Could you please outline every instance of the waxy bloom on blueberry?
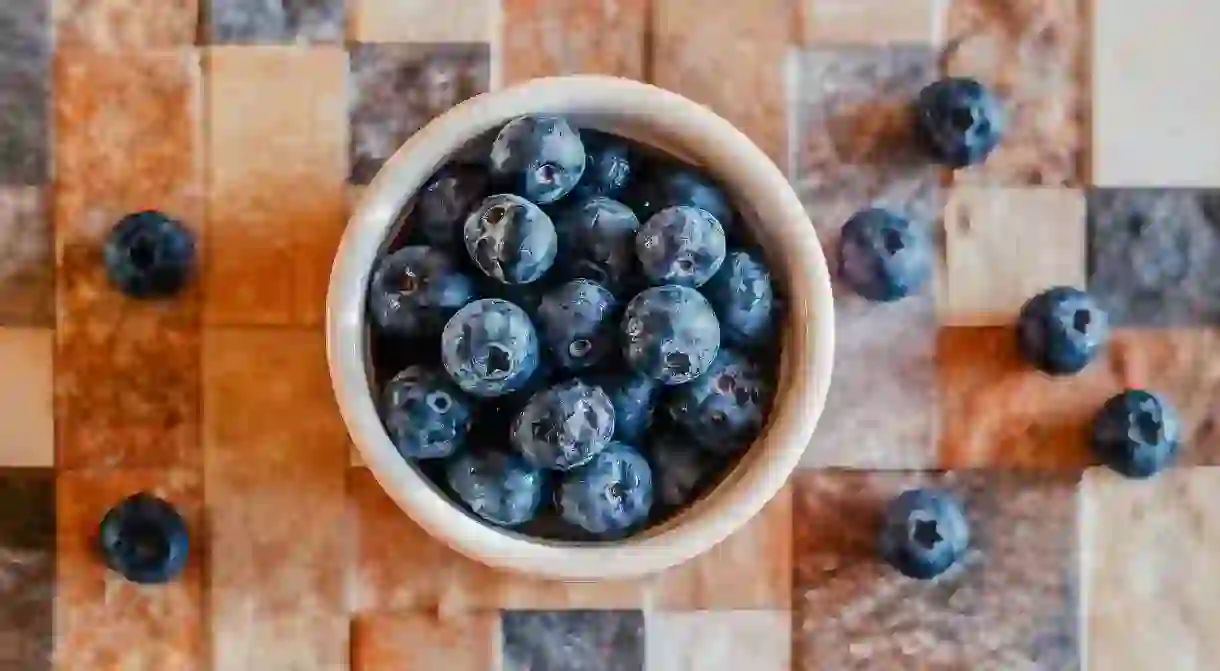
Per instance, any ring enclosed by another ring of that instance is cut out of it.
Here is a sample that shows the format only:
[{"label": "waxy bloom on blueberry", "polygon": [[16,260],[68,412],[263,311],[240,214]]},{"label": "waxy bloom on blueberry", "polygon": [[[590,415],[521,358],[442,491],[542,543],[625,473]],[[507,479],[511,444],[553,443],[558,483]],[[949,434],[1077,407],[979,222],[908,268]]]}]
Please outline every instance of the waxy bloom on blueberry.
[{"label": "waxy bloom on blueberry", "polygon": [[556,363],[563,368],[570,370],[581,370],[595,365],[615,349],[618,326],[615,319],[616,302],[613,295],[601,285],[588,280],[579,279],[561,285],[542,297],[537,313],[537,321],[541,336]]},{"label": "waxy bloom on blueberry", "polygon": [[539,364],[539,341],[532,322],[521,308],[500,299],[481,299],[464,306],[445,325],[441,338],[442,361],[446,370],[455,383],[467,393],[484,398],[500,396],[519,390],[529,382]]},{"label": "waxy bloom on blueberry", "polygon": [[540,468],[566,470],[585,462],[608,445],[614,433],[615,418],[613,406],[609,398],[601,388],[576,380],[570,380],[533,395],[511,427],[511,443],[532,464]]},{"label": "waxy bloom on blueberry", "polygon": [[726,239],[720,223],[706,211],[685,205],[662,210],[647,220],[636,235],[636,253],[644,274],[656,284],[675,284],[694,287],[702,286],[719,270],[726,256]]},{"label": "waxy bloom on blueberry", "polygon": [[653,486],[651,469],[646,459],[634,447],[615,441],[585,464],[566,472],[560,487],[558,502],[561,518],[593,534],[619,534],[646,521],[653,503]]},{"label": "waxy bloom on blueberry", "polygon": [[443,251],[428,246],[409,246],[398,250],[382,259],[373,273],[369,293],[369,305],[375,324],[385,332],[405,336],[436,335],[456,312],[474,298],[474,283],[460,271],[456,261]]},{"label": "waxy bloom on blueberry", "polygon": [[512,120],[501,129],[492,146],[490,157],[490,172],[495,183],[537,204],[553,203],[569,193],[577,184],[584,172],[586,161],[585,151],[579,134],[562,118],[551,116],[526,116]]},{"label": "waxy bloom on blueberry", "polygon": [[465,248],[476,266],[487,276],[507,284],[528,284],[541,278],[553,265],[557,251],[557,236],[549,216],[533,203],[512,194],[499,194],[487,198],[466,219],[463,230]]},{"label": "waxy bloom on blueberry", "polygon": [[733,453],[746,448],[759,435],[771,398],[771,385],[763,376],[761,368],[741,353],[730,349],[722,349],[708,371],[690,383],[675,389],[668,406],[671,416],[697,442],[707,449],[722,453]]},{"label": "waxy bloom on blueberry", "polygon": [[489,450],[479,450],[459,455],[448,463],[445,474],[449,487],[474,514],[495,525],[509,527],[518,526],[532,520],[540,507],[545,480],[543,473],[525,462],[520,456]]},{"label": "waxy bloom on blueberry", "polygon": [[669,285],[648,289],[637,295],[627,306],[622,324],[624,340],[623,353],[629,365],[637,372],[668,385],[684,384],[702,375],[712,363],[720,347],[720,328],[715,313],[705,298],[695,290],[684,286]]},{"label": "waxy bloom on blueberry", "polygon": [[416,365],[408,367],[393,377],[387,384],[383,392],[383,415],[388,434],[398,451],[406,458],[427,459],[448,457],[463,446],[473,418],[473,407],[466,395],[441,371]]}]

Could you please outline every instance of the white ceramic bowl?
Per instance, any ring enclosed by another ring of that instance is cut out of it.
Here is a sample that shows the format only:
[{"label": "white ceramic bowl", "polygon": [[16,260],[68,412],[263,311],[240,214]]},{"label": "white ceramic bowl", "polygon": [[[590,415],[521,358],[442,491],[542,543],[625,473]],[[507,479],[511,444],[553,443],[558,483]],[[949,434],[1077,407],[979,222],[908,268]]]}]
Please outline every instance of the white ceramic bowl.
[{"label": "white ceramic bowl", "polygon": [[[571,76],[535,80],[474,98],[447,112],[414,135],[386,164],[368,188],[348,225],[334,262],[327,304],[327,349],[332,382],[341,413],[363,460],[390,497],[422,528],[461,553],[489,565],[550,578],[578,580],[624,578],[659,571],[703,553],[747,523],[781,489],[809,443],[824,404],[831,376],[833,353],[833,304],[826,261],[807,215],[783,174],[744,134],[706,108],[676,94],[639,82],[598,76]],[[562,114],[580,126],[610,131],[664,149],[693,162],[721,181],[763,247],[774,275],[788,299],[777,395],[764,432],[714,491],[663,524],[616,543],[584,544],[536,539],[489,526],[460,509],[400,457],[384,429],[371,391],[366,343],[366,288],[375,262],[402,209],[425,182],[460,146],[513,118],[530,113]]]}]

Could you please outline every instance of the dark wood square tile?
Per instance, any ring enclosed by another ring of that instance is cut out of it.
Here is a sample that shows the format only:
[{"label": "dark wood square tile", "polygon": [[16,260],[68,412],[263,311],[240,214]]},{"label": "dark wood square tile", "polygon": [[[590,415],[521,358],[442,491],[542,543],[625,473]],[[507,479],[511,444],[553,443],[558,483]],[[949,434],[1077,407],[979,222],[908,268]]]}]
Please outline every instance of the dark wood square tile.
[{"label": "dark wood square tile", "polygon": [[49,71],[50,37],[48,0],[6,0],[0,3],[0,184],[39,185],[46,181],[48,161]]},{"label": "dark wood square tile", "polygon": [[352,72],[350,109],[351,125],[351,183],[367,185],[385,161],[413,134],[434,118],[462,101],[488,90],[490,78],[490,47],[486,44],[358,44],[351,51]]},{"label": "dark wood square tile", "polygon": [[0,473],[0,526],[0,669],[29,671],[50,670],[55,564],[55,489],[54,472],[43,469],[2,469]]},{"label": "dark wood square tile", "polygon": [[1220,324],[1220,273],[1216,272],[1220,259],[1220,190],[1137,188],[1093,189],[1088,196],[1089,264],[1089,287],[1116,324],[1131,326],[1180,326]]},{"label": "dark wood square tile", "polygon": [[213,44],[260,44],[305,42],[338,43],[343,41],[345,29],[345,11],[344,0],[204,0],[206,42]]},{"label": "dark wood square tile", "polygon": [[[986,669],[1072,669],[1080,666],[1077,630],[1077,476],[1045,476],[995,472],[905,473],[805,473],[797,475],[794,539],[796,573],[793,599],[795,668],[822,671],[842,669],[935,670]],[[884,503],[905,489],[918,486],[940,486],[954,491],[963,500],[970,523],[971,549],[964,560],[933,581],[921,582],[905,578],[876,558],[877,534]]]},{"label": "dark wood square tile", "polygon": [[638,611],[505,611],[502,618],[503,671],[642,671],[644,667],[645,644],[645,627],[643,614]]}]

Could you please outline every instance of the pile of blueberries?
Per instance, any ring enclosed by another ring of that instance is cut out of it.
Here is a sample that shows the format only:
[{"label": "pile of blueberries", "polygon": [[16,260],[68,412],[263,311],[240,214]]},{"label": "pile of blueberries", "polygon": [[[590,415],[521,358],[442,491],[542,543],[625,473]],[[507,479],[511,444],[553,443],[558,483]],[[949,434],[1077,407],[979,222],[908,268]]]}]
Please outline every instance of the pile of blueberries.
[{"label": "pile of blueberries", "polygon": [[[873,301],[897,301],[919,290],[931,273],[932,245],[924,231],[895,212],[875,208],[859,212],[844,225],[837,249],[840,278],[858,294]],[[1101,352],[1109,338],[1109,323],[1105,313],[1085,291],[1060,285],[1048,289],[1029,299],[1020,311],[1016,331],[1017,346],[1022,358],[1038,371],[1051,376],[1075,375],[1085,369]],[[942,489],[914,489],[901,493],[886,508],[880,538],[880,554],[888,563],[909,577],[928,579],[943,573],[964,555],[970,542],[967,519],[959,499]],[[925,88],[915,103],[916,133],[935,160],[954,168],[980,163],[998,145],[1005,121],[998,99],[975,80],[956,78],[938,81]],[[1170,465],[1179,450],[1180,430],[1176,412],[1163,396],[1140,389],[1128,389],[1105,402],[1094,419],[1091,444],[1099,461],[1128,478],[1148,478]]]},{"label": "pile of blueberries", "polygon": [[779,302],[768,266],[722,189],[697,169],[622,137],[571,125],[562,117],[535,115],[514,119],[443,167],[423,187],[404,214],[404,225],[372,271],[367,300],[373,334],[371,351],[385,429],[399,452],[450,496],[485,522],[535,535],[587,540],[623,538],[689,503],[717,478],[762,430],[774,387]]}]

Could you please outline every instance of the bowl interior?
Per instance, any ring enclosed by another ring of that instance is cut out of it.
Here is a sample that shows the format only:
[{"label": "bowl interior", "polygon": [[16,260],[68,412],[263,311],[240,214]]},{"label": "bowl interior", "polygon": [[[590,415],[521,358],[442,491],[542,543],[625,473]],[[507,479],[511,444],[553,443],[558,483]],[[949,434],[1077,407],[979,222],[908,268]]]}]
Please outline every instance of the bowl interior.
[{"label": "bowl interior", "polygon": [[[466,554],[499,566],[559,577],[614,577],[658,570],[702,552],[746,522],[779,490],[807,445],[829,385],[833,319],[826,263],[804,211],[781,172],[754,145],[723,119],[681,97],[641,84],[601,77],[568,77],[534,82],[467,101],[429,125],[402,148],[373,181],[349,227],[334,270],[328,343],[333,373],[349,382],[357,364],[361,379],[359,395],[336,379],[341,408],[367,463],[390,495],[422,526]],[[623,540],[592,542],[552,540],[488,526],[472,516],[397,455],[377,416],[363,294],[374,260],[397,235],[417,191],[431,174],[455,156],[483,145],[501,124],[525,113],[560,113],[577,126],[605,131],[648,145],[700,168],[722,185],[765,255],[779,294],[786,303],[777,369],[776,394],[763,433],[728,472],[693,504],[662,522]],[[345,337],[357,347],[336,347]]]}]

